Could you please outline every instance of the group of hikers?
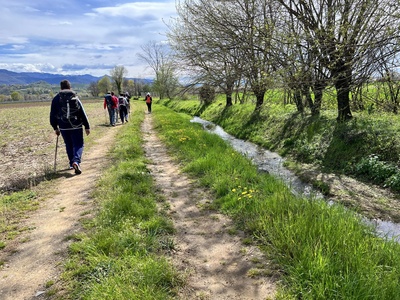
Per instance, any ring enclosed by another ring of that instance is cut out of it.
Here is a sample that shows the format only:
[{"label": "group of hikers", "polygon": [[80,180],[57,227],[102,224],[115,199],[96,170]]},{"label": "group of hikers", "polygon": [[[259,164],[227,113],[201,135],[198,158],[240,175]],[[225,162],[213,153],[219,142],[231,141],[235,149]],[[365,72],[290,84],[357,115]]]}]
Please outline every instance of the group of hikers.
[{"label": "group of hikers", "polygon": [[109,116],[110,122],[110,126],[115,126],[118,119],[118,112],[122,123],[128,122],[128,118],[130,107],[130,98],[129,93],[120,93],[119,97],[115,96],[114,92],[108,92],[104,97],[104,109],[108,109]]},{"label": "group of hikers", "polygon": [[[50,124],[57,136],[56,153],[57,155],[58,136],[61,135],[64,141],[69,162],[69,168],[74,170],[76,174],[82,174],[81,165],[80,167],[84,146],[83,129],[84,127],[86,135],[90,135],[90,124],[82,103],[76,93],[71,88],[71,83],[67,80],[62,80],[60,84],[61,91],[53,98],[50,111]],[[118,112],[122,123],[128,122],[128,118],[130,111],[130,98],[129,93],[121,93],[118,98],[113,92],[108,92],[104,97],[104,109],[108,108],[110,126],[114,126],[118,118]],[[145,99],[149,114],[151,112],[152,96],[147,92]]]}]

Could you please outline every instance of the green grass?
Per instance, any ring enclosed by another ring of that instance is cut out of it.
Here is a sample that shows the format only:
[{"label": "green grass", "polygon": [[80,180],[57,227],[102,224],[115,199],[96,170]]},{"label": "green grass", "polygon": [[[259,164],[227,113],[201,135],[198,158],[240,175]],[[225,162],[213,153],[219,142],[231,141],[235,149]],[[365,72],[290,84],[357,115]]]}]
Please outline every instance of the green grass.
[{"label": "green grass", "polygon": [[37,209],[39,205],[39,201],[36,193],[32,191],[26,190],[20,192],[16,192],[9,195],[0,195],[0,250],[6,247],[7,243],[12,240],[17,236],[23,231],[27,229],[20,226],[20,219],[29,211]]},{"label": "green grass", "polygon": [[178,274],[163,255],[172,250],[174,246],[171,236],[174,232],[173,225],[158,204],[162,197],[156,193],[153,184],[153,180],[146,167],[146,161],[143,155],[141,135],[139,126],[144,116],[134,111],[131,118],[131,122],[119,130],[115,147],[112,152],[113,165],[105,174],[99,184],[94,196],[98,203],[98,214],[92,221],[87,224],[87,231],[75,237],[76,241],[70,248],[71,255],[66,265],[64,280],[71,286],[66,299],[173,299],[176,295],[176,289],[182,282]]},{"label": "green grass", "polygon": [[[336,110],[322,110],[320,117],[313,117],[308,114],[297,114],[293,105],[282,105],[276,95],[272,98],[267,100],[261,111],[254,113],[254,104],[247,103],[226,108],[221,96],[212,104],[205,108],[200,105],[198,101],[161,101],[162,104],[180,112],[196,116],[195,112],[202,111],[198,115],[223,127],[225,131],[241,139],[248,140],[271,150],[279,153],[289,159],[302,163],[311,163],[318,166],[324,171],[349,175],[386,187],[390,187],[394,191],[400,191],[400,170],[398,166],[400,154],[400,116],[380,111],[375,114],[370,114],[366,112],[353,112],[354,118],[343,124],[336,123]],[[375,164],[368,165],[365,160],[371,157],[379,157],[379,167]],[[392,173],[381,170],[394,169]]]},{"label": "green grass", "polygon": [[[152,116],[160,136],[187,173],[202,186],[210,190],[214,197],[210,205],[231,216],[239,228],[244,230],[279,267],[280,278],[277,299],[400,299],[400,244],[382,240],[374,235],[371,228],[361,222],[359,217],[339,205],[328,206],[324,201],[296,198],[284,184],[268,175],[259,173],[249,160],[234,151],[217,136],[205,132],[199,124],[190,123],[190,115],[178,113],[155,103]],[[147,162],[143,155],[140,125],[143,118],[144,103],[133,103],[137,112],[128,124],[120,129],[111,157],[112,165],[104,174],[93,196],[96,200],[98,213],[94,219],[85,222],[86,231],[74,237],[63,275],[63,291],[57,291],[55,286],[50,287],[52,296],[64,299],[176,299],[178,290],[183,284],[182,277],[167,260],[166,256],[174,247],[172,240],[174,229],[161,207],[168,207],[161,202],[163,197],[157,193],[146,166]],[[236,122],[248,117],[245,126],[253,128],[254,132],[245,127],[242,131],[243,137],[251,133],[252,139],[258,140],[275,149],[285,150],[293,155],[310,153],[312,158],[317,147],[298,142],[305,139],[312,144],[323,143],[329,144],[328,132],[336,132],[335,138],[355,142],[362,138],[367,125],[359,121],[346,125],[352,133],[341,138],[341,132],[328,115],[318,118],[318,126],[306,118],[292,114],[285,108],[271,106],[269,111],[280,112],[284,122],[277,124],[278,117],[270,116],[264,110],[256,117],[248,106],[236,116]],[[228,127],[240,130],[240,126],[234,124],[236,107],[221,112],[221,106],[214,104],[207,108],[201,108],[194,102],[189,101],[184,104],[187,110],[207,115]],[[5,199],[10,208],[36,195],[25,192]],[[389,140],[377,135],[387,145],[373,149],[390,149]],[[319,149],[321,163],[327,157],[324,150]],[[371,122],[373,128],[385,120]],[[341,150],[340,144],[336,150],[330,149],[332,157],[335,151]],[[302,151],[296,150],[302,148],[294,145],[304,145]],[[388,126],[390,130],[395,130],[395,126]],[[298,139],[290,133],[298,133]],[[174,103],[175,109],[181,104]]]},{"label": "green grass", "polygon": [[264,251],[277,262],[282,271],[282,276],[278,299],[398,299],[400,292],[400,244],[383,240],[373,235],[373,229],[361,222],[360,217],[338,205],[329,206],[325,201],[298,198],[292,195],[286,186],[268,175],[258,173],[250,161],[235,152],[216,136],[204,132],[199,124],[190,123],[190,116],[172,111],[165,107],[154,105],[153,116],[157,130],[173,155],[181,162],[185,171],[195,178],[205,187],[213,192],[215,199],[212,205],[231,216],[240,227],[255,237]]}]

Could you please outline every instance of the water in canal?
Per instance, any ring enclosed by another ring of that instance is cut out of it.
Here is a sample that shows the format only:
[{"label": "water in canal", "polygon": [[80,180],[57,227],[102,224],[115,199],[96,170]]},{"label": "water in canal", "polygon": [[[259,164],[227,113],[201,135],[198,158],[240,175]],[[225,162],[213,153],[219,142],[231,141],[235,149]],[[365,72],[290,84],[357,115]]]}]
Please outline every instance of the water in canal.
[{"label": "water in canal", "polygon": [[[264,149],[250,142],[241,140],[234,137],[225,132],[221,127],[198,117],[194,117],[190,122],[202,124],[204,129],[219,136],[226,141],[237,151],[250,158],[260,171],[268,172],[270,174],[279,178],[289,186],[295,194],[302,195],[311,196],[315,198],[323,198],[322,194],[315,190],[310,185],[303,182],[292,172],[284,167],[284,159],[276,153]],[[379,236],[386,237],[400,242],[400,224],[379,220],[366,220],[366,222],[376,225],[376,231]]]}]

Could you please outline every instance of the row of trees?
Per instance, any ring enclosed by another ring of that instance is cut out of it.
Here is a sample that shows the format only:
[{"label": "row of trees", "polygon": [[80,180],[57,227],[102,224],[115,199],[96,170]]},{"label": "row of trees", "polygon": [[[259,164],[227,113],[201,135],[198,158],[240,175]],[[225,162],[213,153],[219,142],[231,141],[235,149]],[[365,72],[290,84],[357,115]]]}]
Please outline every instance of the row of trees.
[{"label": "row of trees", "polygon": [[262,106],[267,89],[285,87],[289,89],[299,111],[304,111],[304,102],[310,107],[312,114],[316,115],[320,112],[323,94],[328,86],[336,90],[338,121],[344,121],[352,117],[350,102],[352,94],[372,77],[380,75],[390,79],[399,65],[398,58],[400,47],[399,31],[400,25],[400,6],[396,0],[197,0],[182,0],[177,3],[178,16],[170,26],[168,37],[176,56],[175,61],[179,61],[191,75],[195,75],[197,82],[204,83],[219,87],[226,95],[226,106],[232,105],[232,93],[239,88],[243,91],[250,89],[256,97],[256,111]]},{"label": "row of trees", "polygon": [[118,94],[128,92],[132,96],[140,96],[142,92],[149,90],[149,87],[143,82],[139,80],[135,81],[131,79],[127,79],[126,77],[128,73],[127,69],[123,65],[118,65],[113,68],[110,72],[110,76],[106,76],[102,77],[99,81],[91,83],[88,88],[91,95],[95,97],[106,94],[109,91],[113,91]]}]

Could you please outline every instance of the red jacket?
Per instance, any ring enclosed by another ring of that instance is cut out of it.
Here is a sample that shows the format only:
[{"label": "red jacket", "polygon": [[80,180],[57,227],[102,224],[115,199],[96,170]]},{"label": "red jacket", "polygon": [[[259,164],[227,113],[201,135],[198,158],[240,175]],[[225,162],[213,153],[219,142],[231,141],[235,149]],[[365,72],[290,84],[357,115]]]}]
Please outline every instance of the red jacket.
[{"label": "red jacket", "polygon": [[[112,109],[116,109],[118,106],[118,98],[114,95],[111,96],[113,102]],[[108,108],[107,107],[106,97],[105,99],[104,97],[104,109]]]}]

